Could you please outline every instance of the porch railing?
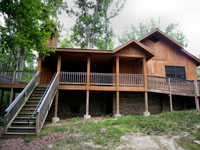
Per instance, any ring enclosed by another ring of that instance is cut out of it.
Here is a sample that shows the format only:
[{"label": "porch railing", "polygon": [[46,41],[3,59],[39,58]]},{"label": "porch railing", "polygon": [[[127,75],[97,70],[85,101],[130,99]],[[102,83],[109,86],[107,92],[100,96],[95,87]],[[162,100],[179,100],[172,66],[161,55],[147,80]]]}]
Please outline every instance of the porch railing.
[{"label": "porch railing", "polygon": [[15,99],[9,106],[5,111],[6,112],[5,119],[7,123],[10,123],[12,119],[13,119],[16,114],[20,109],[23,105],[24,104],[27,97],[31,92],[33,90],[37,83],[38,79],[40,73],[38,71],[34,77],[24,89]]},{"label": "porch railing", "polygon": [[46,90],[43,96],[40,101],[41,101],[41,103],[38,109],[37,108],[36,119],[36,132],[38,135],[40,131],[43,126],[49,110],[55,96],[57,88],[58,82],[58,75],[59,73],[57,72],[54,77],[53,77]]},{"label": "porch railing", "polygon": [[109,85],[111,86],[116,85],[116,77],[115,73],[90,73],[90,85],[102,85],[106,86],[104,85]]},{"label": "porch railing", "polygon": [[[190,94],[194,94],[195,90],[194,92],[194,82],[192,81],[180,79],[174,78],[170,78],[170,84],[172,93],[173,92],[177,92]],[[148,75],[148,89],[153,89],[160,90],[169,91],[169,78],[164,77],[152,76]]]},{"label": "porch railing", "polygon": [[60,72],[60,84],[86,84],[87,74],[86,72]]},{"label": "porch railing", "polygon": [[119,76],[120,82],[120,86],[136,86],[143,87],[144,85],[144,75],[142,74],[120,74]]},{"label": "porch railing", "polygon": [[34,77],[37,72],[35,71],[22,71],[6,70],[0,70],[0,83],[27,83]]}]

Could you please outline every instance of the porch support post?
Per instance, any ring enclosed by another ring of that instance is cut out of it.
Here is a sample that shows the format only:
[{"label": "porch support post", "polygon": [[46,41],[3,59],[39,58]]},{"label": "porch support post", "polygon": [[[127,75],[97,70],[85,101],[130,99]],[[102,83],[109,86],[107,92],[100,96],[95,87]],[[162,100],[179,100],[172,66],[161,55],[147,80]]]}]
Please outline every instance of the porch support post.
[{"label": "porch support post", "polygon": [[[37,72],[38,70],[41,74],[42,71],[42,60],[41,56],[39,56],[38,61],[38,67]],[[38,77],[38,82],[40,85],[41,81],[41,75]]]},{"label": "porch support post", "polygon": [[118,117],[120,117],[121,116],[119,110],[119,83],[120,85],[119,78],[119,56],[116,56],[116,114],[113,116]]},{"label": "porch support post", "polygon": [[143,66],[144,80],[144,90],[145,104],[145,110],[144,114],[143,112],[144,116],[149,116],[150,114],[149,110],[148,109],[148,87],[147,83],[148,85],[147,78],[147,70],[146,59],[144,56],[143,61]]},{"label": "porch support post", "polygon": [[[14,95],[14,89],[12,87],[10,93],[9,105],[12,103]],[[16,75],[16,68],[13,73],[12,83],[14,84],[15,83]]]},{"label": "porch support post", "polygon": [[3,112],[3,108],[2,110],[3,106],[4,94],[4,89],[2,89],[1,92],[1,98],[0,107],[0,111]]},{"label": "porch support post", "polygon": [[86,95],[86,114],[84,116],[85,119],[88,119],[92,117],[89,115],[89,94],[90,80],[90,70],[91,58],[89,55],[87,58],[87,77],[86,90],[87,88]]},{"label": "porch support post", "polygon": [[170,109],[171,113],[173,110],[173,104],[172,100],[171,87],[171,81],[169,77],[168,80],[168,85],[169,91],[169,95]]},{"label": "porch support post", "polygon": [[194,80],[194,84],[195,96],[195,100],[196,110],[200,110],[199,105],[199,97],[198,99],[199,95],[199,89],[197,80]]},{"label": "porch support post", "polygon": [[[59,90],[57,89],[56,93],[55,102],[55,106],[54,117],[52,118],[52,122],[55,123],[59,122],[60,119],[59,119],[57,115],[58,111],[58,102],[59,94]],[[58,55],[57,66],[57,72],[59,73],[58,76],[58,83],[57,83],[59,86],[60,78],[61,64],[61,59],[62,59],[61,55]]]}]

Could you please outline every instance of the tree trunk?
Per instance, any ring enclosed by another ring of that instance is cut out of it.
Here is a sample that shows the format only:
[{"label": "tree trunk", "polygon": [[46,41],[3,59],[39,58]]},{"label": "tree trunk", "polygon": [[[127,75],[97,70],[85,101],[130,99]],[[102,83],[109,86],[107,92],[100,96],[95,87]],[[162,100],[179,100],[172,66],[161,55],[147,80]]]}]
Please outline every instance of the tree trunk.
[{"label": "tree trunk", "polygon": [[[26,51],[25,53],[25,47],[22,47],[20,51],[20,57],[18,65],[18,71],[23,71],[24,70],[25,62],[25,55]],[[21,80],[23,73],[22,72],[18,72],[17,75],[17,79]]]}]

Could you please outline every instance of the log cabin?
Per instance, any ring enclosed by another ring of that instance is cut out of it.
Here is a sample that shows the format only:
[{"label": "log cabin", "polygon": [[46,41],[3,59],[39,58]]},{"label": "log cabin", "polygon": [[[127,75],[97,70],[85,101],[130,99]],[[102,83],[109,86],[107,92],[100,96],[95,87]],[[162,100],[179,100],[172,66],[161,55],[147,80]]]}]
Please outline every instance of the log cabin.
[{"label": "log cabin", "polygon": [[[55,37],[47,43],[46,46],[56,48],[55,52],[44,58],[38,57],[38,72],[21,93],[21,97],[14,101],[7,109],[7,114],[6,119],[8,123],[5,128],[5,134],[12,134],[16,131],[19,134],[20,127],[16,128],[15,124],[19,125],[22,121],[24,124],[32,122],[31,127],[26,127],[27,133],[39,134],[45,120],[53,118],[53,122],[59,121],[59,118],[66,118],[79,116],[83,116],[87,119],[92,116],[113,115],[116,117],[123,115],[137,115],[142,114],[145,116],[152,114],[157,114],[165,110],[178,110],[194,108],[199,109],[199,104],[200,82],[197,78],[197,71],[196,67],[200,65],[200,60],[188,52],[177,42],[158,29],[156,29],[137,40],[133,39],[121,45],[113,50],[89,49],[67,48],[57,48],[57,40]],[[21,105],[14,109],[15,105],[21,100]],[[23,92],[27,90],[32,92]]]}]

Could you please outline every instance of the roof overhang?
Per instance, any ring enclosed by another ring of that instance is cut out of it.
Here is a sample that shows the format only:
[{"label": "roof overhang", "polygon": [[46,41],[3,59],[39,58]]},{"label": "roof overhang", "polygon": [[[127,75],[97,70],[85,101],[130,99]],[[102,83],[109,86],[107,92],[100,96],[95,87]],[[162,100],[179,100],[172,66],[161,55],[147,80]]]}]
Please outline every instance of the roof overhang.
[{"label": "roof overhang", "polygon": [[172,38],[168,36],[168,35],[161,31],[157,28],[157,29],[154,30],[150,32],[137,40],[140,42],[141,42],[146,39],[156,34],[158,35],[158,34],[162,36],[173,44],[177,46],[179,50],[185,54],[195,62],[197,66],[200,66],[200,59],[198,59],[198,58],[194,56],[190,53],[184,49],[182,45]]}]

